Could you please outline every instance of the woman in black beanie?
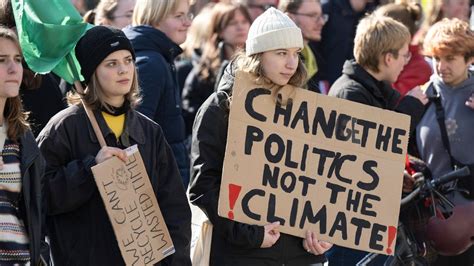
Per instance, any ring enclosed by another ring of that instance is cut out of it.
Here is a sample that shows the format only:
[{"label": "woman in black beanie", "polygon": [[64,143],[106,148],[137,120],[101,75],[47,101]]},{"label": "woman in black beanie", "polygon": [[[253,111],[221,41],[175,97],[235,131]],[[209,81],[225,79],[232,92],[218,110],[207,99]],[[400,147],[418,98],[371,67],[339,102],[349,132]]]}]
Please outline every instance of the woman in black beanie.
[{"label": "woman in black beanie", "polygon": [[160,265],[190,265],[189,251],[191,214],[185,193],[174,157],[161,129],[158,125],[134,110],[139,101],[137,75],[135,68],[135,54],[128,39],[120,30],[103,26],[96,26],[88,31],[79,41],[75,49],[86,87],[82,99],[92,110],[107,144],[101,149],[77,94],[69,96],[71,106],[52,118],[37,139],[46,161],[45,190],[47,209],[47,223],[54,263],[58,265],[124,265],[114,233],[90,168],[114,156],[126,160],[124,148],[137,144],[174,245],[176,252],[163,260]]}]

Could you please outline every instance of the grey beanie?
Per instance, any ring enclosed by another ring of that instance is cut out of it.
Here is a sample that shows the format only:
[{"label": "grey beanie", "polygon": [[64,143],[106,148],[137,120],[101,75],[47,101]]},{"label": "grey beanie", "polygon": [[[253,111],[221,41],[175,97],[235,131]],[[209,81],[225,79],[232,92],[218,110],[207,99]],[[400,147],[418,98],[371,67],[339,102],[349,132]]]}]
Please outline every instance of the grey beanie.
[{"label": "grey beanie", "polygon": [[298,47],[299,48],[304,48],[303,39],[301,31],[293,21],[285,14],[279,10],[271,7],[255,19],[250,28],[246,42],[246,54],[247,56],[267,51],[279,49],[292,48]]}]

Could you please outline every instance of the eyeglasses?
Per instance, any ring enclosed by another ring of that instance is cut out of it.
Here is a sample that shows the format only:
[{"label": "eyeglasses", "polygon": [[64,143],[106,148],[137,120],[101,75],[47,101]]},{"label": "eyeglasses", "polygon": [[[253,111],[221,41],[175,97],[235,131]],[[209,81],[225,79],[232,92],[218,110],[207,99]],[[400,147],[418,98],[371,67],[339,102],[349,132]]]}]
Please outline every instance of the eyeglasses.
[{"label": "eyeglasses", "polygon": [[189,13],[185,14],[181,14],[174,17],[179,20],[183,23],[187,22],[188,21],[192,21],[194,18],[194,14],[192,13]]},{"label": "eyeglasses", "polygon": [[263,10],[261,11],[265,11],[271,7],[277,8],[275,7],[277,6],[270,4],[264,5],[248,4],[247,6],[250,8],[257,8]]},{"label": "eyeglasses", "polygon": [[320,15],[315,13],[310,13],[308,14],[304,13],[290,12],[291,14],[303,16],[314,19],[317,21],[323,21],[325,24],[328,20],[329,16],[328,14],[324,14]]},{"label": "eyeglasses", "polygon": [[406,52],[408,53],[401,55],[405,58],[406,62],[410,61],[411,57],[412,57],[412,53],[410,51]]},{"label": "eyeglasses", "polygon": [[[409,62],[412,56],[412,54],[409,50],[407,53],[403,54],[400,55],[402,56],[403,56],[405,60],[405,62]],[[398,51],[391,51],[388,53],[390,53],[396,56],[397,58],[400,54],[399,53]]]}]

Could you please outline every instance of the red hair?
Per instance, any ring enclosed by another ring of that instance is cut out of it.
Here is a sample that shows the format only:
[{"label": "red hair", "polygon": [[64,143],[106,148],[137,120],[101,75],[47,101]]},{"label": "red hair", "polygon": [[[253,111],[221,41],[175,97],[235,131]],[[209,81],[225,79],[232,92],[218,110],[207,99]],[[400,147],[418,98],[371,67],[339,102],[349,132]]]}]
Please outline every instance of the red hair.
[{"label": "red hair", "polygon": [[442,55],[462,55],[467,60],[474,56],[474,32],[469,28],[469,24],[466,22],[456,18],[450,19],[446,18],[436,23],[429,29],[424,42],[423,49],[425,54],[429,56]]}]

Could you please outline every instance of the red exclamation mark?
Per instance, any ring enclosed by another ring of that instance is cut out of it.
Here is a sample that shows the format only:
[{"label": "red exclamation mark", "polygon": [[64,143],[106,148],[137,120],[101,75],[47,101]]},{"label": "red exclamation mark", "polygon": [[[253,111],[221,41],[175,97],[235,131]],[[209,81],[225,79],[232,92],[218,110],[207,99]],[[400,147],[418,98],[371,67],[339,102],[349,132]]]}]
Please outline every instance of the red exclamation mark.
[{"label": "red exclamation mark", "polygon": [[228,213],[228,218],[233,220],[234,218],[233,209],[235,205],[235,203],[238,197],[242,187],[234,184],[229,184],[229,199],[230,209],[231,209]]},{"label": "red exclamation mark", "polygon": [[391,254],[392,252],[391,246],[395,237],[397,232],[397,228],[393,226],[389,226],[388,231],[388,248],[386,250],[387,254]]}]

